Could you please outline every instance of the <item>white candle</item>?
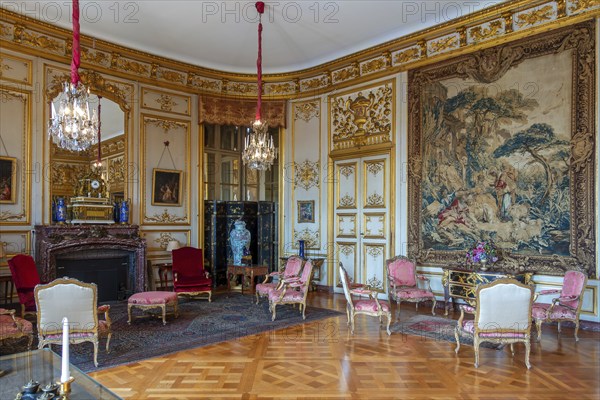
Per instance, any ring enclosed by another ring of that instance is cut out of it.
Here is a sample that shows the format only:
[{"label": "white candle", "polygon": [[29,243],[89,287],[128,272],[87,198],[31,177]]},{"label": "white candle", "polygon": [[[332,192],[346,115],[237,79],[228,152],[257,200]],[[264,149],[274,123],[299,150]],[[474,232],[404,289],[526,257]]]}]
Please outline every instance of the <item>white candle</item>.
[{"label": "white candle", "polygon": [[70,377],[69,364],[69,325],[68,320],[65,316],[62,321],[63,326],[62,343],[62,355],[61,382],[65,382],[69,381]]}]

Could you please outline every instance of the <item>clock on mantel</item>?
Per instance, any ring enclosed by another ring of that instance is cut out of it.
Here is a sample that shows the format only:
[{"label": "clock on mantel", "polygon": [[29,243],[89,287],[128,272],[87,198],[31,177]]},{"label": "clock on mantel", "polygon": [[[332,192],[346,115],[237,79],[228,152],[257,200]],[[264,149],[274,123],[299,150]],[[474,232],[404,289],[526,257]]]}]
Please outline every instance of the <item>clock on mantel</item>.
[{"label": "clock on mantel", "polygon": [[71,223],[92,223],[96,224],[101,223],[105,223],[109,224],[114,223],[113,214],[113,207],[110,203],[109,196],[106,183],[102,177],[99,170],[95,170],[79,179],[78,183],[75,188],[75,196],[70,199],[70,204],[68,207],[71,217]]}]

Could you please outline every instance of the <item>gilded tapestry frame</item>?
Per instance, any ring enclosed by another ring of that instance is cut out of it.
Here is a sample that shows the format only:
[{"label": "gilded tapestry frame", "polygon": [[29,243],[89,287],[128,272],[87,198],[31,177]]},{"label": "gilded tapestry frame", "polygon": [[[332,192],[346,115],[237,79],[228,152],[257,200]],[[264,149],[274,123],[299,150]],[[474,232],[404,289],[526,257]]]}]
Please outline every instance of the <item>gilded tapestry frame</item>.
[{"label": "gilded tapestry frame", "polygon": [[[432,114],[432,104],[450,93],[440,82],[462,79],[476,82],[475,90],[484,90],[485,85],[497,81],[510,70],[528,74],[530,82],[538,71],[520,70],[516,69],[523,61],[547,56],[549,61],[555,56],[568,52],[572,68],[570,76],[571,94],[567,99],[571,102],[567,112],[570,123],[570,140],[563,141],[568,182],[566,189],[569,206],[565,212],[569,217],[567,244],[561,251],[532,253],[531,249],[521,251],[522,247],[504,248],[495,269],[511,272],[525,271],[551,275],[563,275],[566,270],[580,270],[592,278],[596,276],[595,233],[595,132],[596,86],[595,26],[592,20],[458,57],[436,64],[409,71],[408,80],[409,127],[408,150],[409,173],[408,192],[408,254],[422,265],[464,264],[466,246],[460,250],[449,241],[440,246],[423,233],[442,229],[435,223],[443,218],[439,212],[447,204],[440,200],[440,208],[427,209],[428,198],[424,198],[423,194],[431,185],[429,166],[430,154],[425,158],[425,148],[432,139],[424,133],[435,132],[437,128],[426,125],[427,116]],[[474,178],[470,182],[463,168],[462,179],[466,192],[475,190]],[[519,134],[510,133],[524,128],[514,127],[502,133],[505,137],[504,145]],[[497,144],[501,142],[500,128],[492,131]],[[485,189],[497,203],[500,196],[491,189]],[[462,149],[464,154],[469,155],[468,146],[462,144],[455,149]],[[428,118],[450,123],[442,117],[437,116]],[[513,193],[513,205],[517,204]],[[495,157],[503,154],[493,152]],[[497,177],[501,170],[496,170]],[[463,133],[467,136],[473,133]]]}]

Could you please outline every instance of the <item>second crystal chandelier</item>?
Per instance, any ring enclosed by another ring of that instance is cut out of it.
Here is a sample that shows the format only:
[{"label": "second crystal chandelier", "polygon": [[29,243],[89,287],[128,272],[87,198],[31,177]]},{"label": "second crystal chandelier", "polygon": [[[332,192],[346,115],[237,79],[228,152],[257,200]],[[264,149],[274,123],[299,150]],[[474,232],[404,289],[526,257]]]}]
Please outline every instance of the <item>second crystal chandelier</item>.
[{"label": "second crystal chandelier", "polygon": [[264,2],[258,1],[255,5],[259,16],[258,37],[257,79],[257,93],[258,97],[257,101],[256,118],[245,139],[245,144],[242,156],[243,163],[248,166],[248,168],[256,170],[268,170],[272,165],[277,155],[277,150],[274,146],[272,138],[268,131],[268,124],[261,120],[262,96],[262,23],[261,18],[264,11]]}]

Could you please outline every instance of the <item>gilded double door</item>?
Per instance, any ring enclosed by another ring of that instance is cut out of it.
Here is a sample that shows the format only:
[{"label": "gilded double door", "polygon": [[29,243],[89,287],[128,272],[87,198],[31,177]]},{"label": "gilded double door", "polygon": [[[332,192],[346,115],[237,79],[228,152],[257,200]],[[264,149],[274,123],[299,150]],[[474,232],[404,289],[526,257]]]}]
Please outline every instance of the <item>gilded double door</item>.
[{"label": "gilded double door", "polygon": [[334,278],[336,291],[341,291],[338,265],[340,261],[355,283],[366,283],[385,291],[385,261],[389,256],[389,243],[391,243],[390,220],[390,166],[389,153],[371,156],[334,161],[335,182],[334,187],[334,244],[336,259]]}]

